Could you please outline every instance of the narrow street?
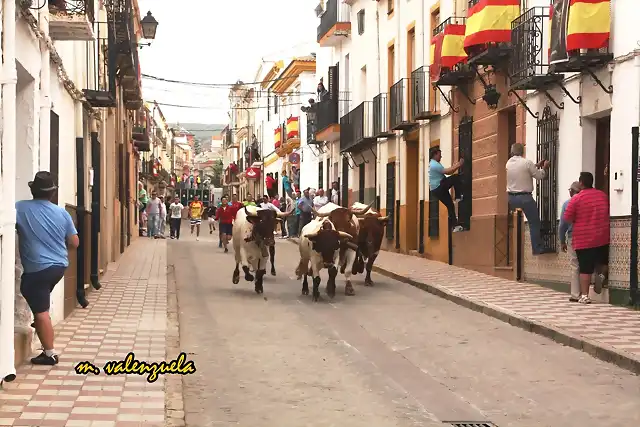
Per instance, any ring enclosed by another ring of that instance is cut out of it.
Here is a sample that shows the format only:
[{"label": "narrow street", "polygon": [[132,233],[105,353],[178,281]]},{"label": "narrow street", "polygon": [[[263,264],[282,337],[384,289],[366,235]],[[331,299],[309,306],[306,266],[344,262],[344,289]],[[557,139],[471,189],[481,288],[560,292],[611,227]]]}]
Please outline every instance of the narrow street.
[{"label": "narrow street", "polygon": [[276,259],[277,277],[266,276],[264,296],[255,295],[251,283],[232,284],[233,256],[217,248],[217,237],[206,235],[197,241],[186,233],[181,241],[169,241],[167,260],[177,279],[181,348],[196,362],[197,374],[183,377],[186,425],[191,426],[436,426],[445,421],[493,422],[496,426],[627,426],[640,424],[640,377],[573,349],[454,304],[400,282],[376,275],[374,289],[361,286],[362,277],[356,278],[356,297],[343,296],[343,279],[339,275],[338,294],[332,302],[325,295],[317,305],[300,295],[300,286],[293,273],[298,258],[297,247],[289,242],[278,242]]}]

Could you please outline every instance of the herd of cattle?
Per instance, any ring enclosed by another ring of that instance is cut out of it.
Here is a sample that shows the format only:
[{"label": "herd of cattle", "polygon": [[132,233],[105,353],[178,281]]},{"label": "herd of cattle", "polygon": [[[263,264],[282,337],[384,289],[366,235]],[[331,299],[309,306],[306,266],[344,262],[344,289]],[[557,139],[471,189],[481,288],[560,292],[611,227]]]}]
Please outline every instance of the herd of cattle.
[{"label": "herd of cattle", "polygon": [[[371,273],[374,262],[379,253],[388,217],[382,216],[370,207],[374,204],[366,205],[355,202],[351,209],[330,203],[314,213],[315,218],[302,229],[299,241],[300,261],[295,273],[299,281],[304,277],[302,285],[302,295],[309,295],[308,276],[312,277],[312,296],[314,301],[319,300],[320,271],[326,267],[329,277],[326,288],[327,295],[332,298],[335,296],[338,270],[346,276],[345,295],[354,295],[355,291],[351,282],[351,275],[363,273],[366,269],[365,286],[372,286]],[[285,213],[249,206],[238,211],[233,227],[232,234],[236,265],[233,274],[233,284],[239,283],[241,267],[246,281],[254,281],[256,293],[263,293],[263,281],[268,261],[271,265],[271,274],[275,276],[275,248],[274,231],[278,219],[290,215],[293,211]]]}]

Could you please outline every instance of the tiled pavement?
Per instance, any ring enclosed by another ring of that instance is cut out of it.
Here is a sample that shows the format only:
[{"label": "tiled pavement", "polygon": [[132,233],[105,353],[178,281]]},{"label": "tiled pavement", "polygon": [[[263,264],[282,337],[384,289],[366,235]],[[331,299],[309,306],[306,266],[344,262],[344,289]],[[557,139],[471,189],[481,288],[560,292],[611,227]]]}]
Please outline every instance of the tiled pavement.
[{"label": "tiled pavement", "polygon": [[597,357],[617,364],[640,374],[640,312],[607,304],[582,305],[568,302],[568,294],[555,291],[536,285],[502,279],[435,261],[385,251],[381,251],[376,261],[376,271],[409,283],[468,307],[485,313],[515,325],[546,336],[564,344],[583,350]]},{"label": "tiled pavement", "polygon": [[53,367],[25,365],[18,370],[18,378],[12,383],[5,383],[4,390],[0,391],[0,426],[142,427],[165,426],[165,378],[161,376],[155,383],[147,383],[146,376],[130,375],[107,376],[103,374],[83,376],[75,374],[74,365],[81,361],[90,361],[100,367],[108,360],[121,360],[132,350],[138,360],[160,362],[166,358],[167,304],[167,257],[166,242],[138,239],[125,253],[102,288],[89,294],[90,307],[85,310],[78,308],[69,317],[56,327],[56,349],[61,353],[59,365]]}]

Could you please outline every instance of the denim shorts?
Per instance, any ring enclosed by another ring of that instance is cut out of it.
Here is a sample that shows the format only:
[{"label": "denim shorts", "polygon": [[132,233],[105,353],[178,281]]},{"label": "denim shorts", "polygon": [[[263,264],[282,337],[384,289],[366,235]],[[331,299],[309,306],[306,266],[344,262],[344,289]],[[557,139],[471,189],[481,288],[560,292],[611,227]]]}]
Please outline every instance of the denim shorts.
[{"label": "denim shorts", "polygon": [[50,295],[56,285],[64,276],[66,267],[59,265],[55,265],[39,271],[30,273],[23,273],[21,277],[21,282],[20,291],[34,314],[48,312],[50,307]]}]

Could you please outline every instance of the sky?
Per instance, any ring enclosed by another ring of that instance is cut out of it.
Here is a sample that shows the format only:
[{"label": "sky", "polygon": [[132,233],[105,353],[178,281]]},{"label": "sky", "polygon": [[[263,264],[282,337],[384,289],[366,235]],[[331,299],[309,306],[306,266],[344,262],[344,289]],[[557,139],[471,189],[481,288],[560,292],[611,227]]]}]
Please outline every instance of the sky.
[{"label": "sky", "polygon": [[[139,50],[141,70],[143,74],[174,80],[205,83],[230,84],[240,80],[250,82],[255,80],[255,75],[262,61],[276,61],[292,55],[303,56],[317,51],[316,30],[319,21],[314,12],[319,0],[153,0],[138,0],[142,17],[150,11],[159,23],[155,39],[150,46],[144,46]],[[168,122],[215,123],[228,124],[229,99],[229,87],[213,88],[170,83],[143,78],[142,83],[144,101],[157,101]],[[166,106],[161,104],[208,107],[204,109],[181,108]]]}]

